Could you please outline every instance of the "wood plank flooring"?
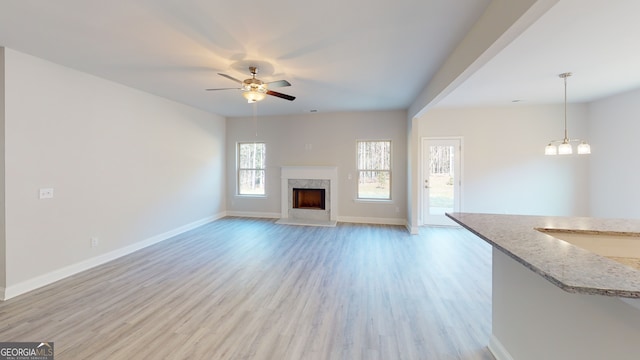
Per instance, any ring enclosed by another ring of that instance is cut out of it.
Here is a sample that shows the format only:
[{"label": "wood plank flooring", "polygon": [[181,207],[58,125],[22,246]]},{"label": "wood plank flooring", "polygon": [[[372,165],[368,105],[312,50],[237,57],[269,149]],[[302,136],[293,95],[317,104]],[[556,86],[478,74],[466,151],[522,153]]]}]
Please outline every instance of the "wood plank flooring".
[{"label": "wood plank flooring", "polygon": [[273,220],[228,217],[90,270],[13,299],[0,303],[0,341],[55,341],[55,359],[470,359],[493,359],[487,348],[491,325],[491,248],[461,228],[423,228],[418,236],[410,236],[403,227],[341,223],[336,228],[277,225]]}]

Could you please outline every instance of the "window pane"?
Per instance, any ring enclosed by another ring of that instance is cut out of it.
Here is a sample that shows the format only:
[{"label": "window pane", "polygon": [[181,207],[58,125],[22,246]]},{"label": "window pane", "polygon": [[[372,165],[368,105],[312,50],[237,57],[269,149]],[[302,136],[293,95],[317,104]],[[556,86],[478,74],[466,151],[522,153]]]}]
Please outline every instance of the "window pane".
[{"label": "window pane", "polygon": [[265,153],[266,145],[263,143],[240,143],[238,146],[238,194],[245,195],[265,195]]},{"label": "window pane", "polygon": [[386,199],[390,199],[390,171],[359,171],[358,188],[358,198]]},{"label": "window pane", "polygon": [[239,194],[246,195],[265,195],[265,170],[238,170],[239,182]]},{"label": "window pane", "polygon": [[239,144],[239,169],[265,169],[265,144],[261,143],[245,143],[243,144]]},{"label": "window pane", "polygon": [[429,214],[443,215],[454,210],[454,185],[453,183],[454,175],[453,171],[455,162],[454,156],[455,150],[454,146],[430,146],[429,182]]},{"label": "window pane", "polygon": [[358,144],[358,169],[363,170],[390,170],[390,153],[391,141],[360,141]]},{"label": "window pane", "polygon": [[367,199],[391,199],[390,191],[391,175],[391,141],[357,141],[357,148],[358,184],[358,198]]}]

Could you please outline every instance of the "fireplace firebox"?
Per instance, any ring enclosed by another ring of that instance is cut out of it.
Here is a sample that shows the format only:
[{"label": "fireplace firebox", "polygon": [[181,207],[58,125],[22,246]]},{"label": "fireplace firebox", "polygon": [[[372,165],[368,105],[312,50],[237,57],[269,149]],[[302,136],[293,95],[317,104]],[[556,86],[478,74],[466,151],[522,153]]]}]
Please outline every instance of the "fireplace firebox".
[{"label": "fireplace firebox", "polygon": [[325,210],[325,189],[301,188],[293,188],[292,199],[292,208],[300,209],[321,210]]}]

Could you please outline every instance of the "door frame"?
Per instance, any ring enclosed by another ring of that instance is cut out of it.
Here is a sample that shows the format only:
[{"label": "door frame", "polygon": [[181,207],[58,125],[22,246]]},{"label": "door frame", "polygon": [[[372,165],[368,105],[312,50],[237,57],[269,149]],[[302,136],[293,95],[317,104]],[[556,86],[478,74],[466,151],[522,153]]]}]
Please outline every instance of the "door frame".
[{"label": "door frame", "polygon": [[[464,140],[463,136],[442,136],[438,137],[422,137],[420,144],[419,168],[420,174],[420,189],[418,203],[418,225],[423,226],[427,225],[432,226],[439,226],[435,225],[425,224],[424,220],[427,203],[425,202],[426,192],[424,185],[426,178],[425,163],[426,165],[425,153],[426,141],[435,140],[454,140],[459,141],[459,147],[458,151],[459,161],[459,175],[457,179],[459,183],[458,188],[459,189],[457,202],[454,206],[454,209],[457,204],[457,211],[461,211],[463,203],[463,182],[464,166],[463,162]],[[451,220],[450,226],[459,226]],[[446,227],[450,225],[442,225]]]}]

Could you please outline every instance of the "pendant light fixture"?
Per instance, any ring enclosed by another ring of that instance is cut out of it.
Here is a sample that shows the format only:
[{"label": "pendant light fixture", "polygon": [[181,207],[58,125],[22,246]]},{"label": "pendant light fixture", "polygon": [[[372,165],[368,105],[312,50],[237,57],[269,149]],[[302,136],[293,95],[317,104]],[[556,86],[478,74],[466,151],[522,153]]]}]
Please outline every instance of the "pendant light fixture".
[{"label": "pendant light fixture", "polygon": [[[570,142],[578,142],[577,151],[578,154],[590,154],[591,152],[590,145],[585,140],[579,139],[571,139],[568,137],[567,122],[567,78],[573,74],[571,72],[559,74],[558,76],[564,80],[564,138],[560,140],[552,140],[545,148],[545,155],[569,155],[573,153],[573,148]],[[560,144],[557,146],[554,144]]]}]

